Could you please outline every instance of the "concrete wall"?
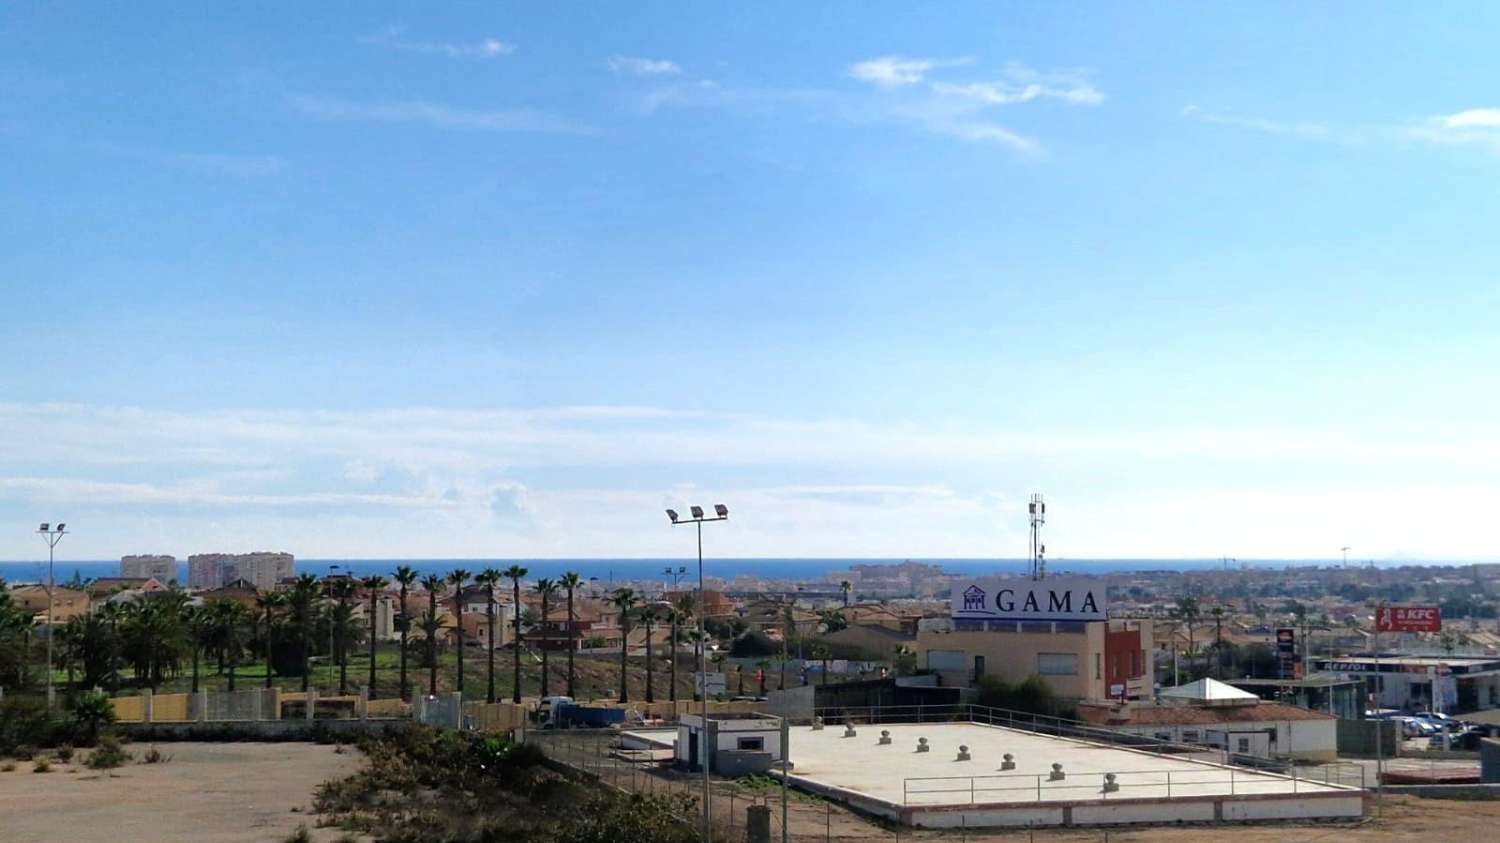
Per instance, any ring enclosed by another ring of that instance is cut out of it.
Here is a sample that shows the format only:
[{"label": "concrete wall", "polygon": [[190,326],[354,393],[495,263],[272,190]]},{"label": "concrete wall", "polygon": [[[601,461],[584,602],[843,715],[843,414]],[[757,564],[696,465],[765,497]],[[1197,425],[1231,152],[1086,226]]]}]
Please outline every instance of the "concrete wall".
[{"label": "concrete wall", "polygon": [[713,772],[722,777],[734,777],[768,772],[777,763],[775,758],[770,752],[758,752],[722,750],[715,753]]},{"label": "concrete wall", "polygon": [[1492,738],[1485,738],[1481,740],[1480,751],[1481,773],[1481,781],[1487,783],[1500,783],[1500,741]]}]

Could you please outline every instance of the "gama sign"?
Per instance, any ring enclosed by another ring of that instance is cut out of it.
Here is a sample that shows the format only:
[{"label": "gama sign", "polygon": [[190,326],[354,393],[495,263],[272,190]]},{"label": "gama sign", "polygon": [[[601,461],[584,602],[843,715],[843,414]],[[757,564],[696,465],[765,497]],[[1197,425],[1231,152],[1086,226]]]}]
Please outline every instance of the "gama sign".
[{"label": "gama sign", "polygon": [[951,615],[954,620],[1101,621],[1107,619],[1106,585],[1099,581],[1063,578],[1038,580],[985,578],[973,580],[960,580],[954,587],[951,598]]}]

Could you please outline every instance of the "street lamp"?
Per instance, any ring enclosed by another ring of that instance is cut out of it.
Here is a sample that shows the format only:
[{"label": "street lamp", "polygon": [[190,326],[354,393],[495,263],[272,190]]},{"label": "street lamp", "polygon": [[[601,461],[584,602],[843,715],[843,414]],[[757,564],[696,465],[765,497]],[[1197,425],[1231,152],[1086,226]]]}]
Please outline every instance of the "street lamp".
[{"label": "street lamp", "polygon": [[[700,750],[699,758],[703,774],[703,815],[702,840],[706,843],[711,840],[710,775],[709,755],[706,739],[708,733],[707,722],[707,646],[700,648],[699,661],[699,695],[701,703],[701,717],[699,739]],[[674,509],[666,510],[672,526],[694,524],[697,529],[698,573],[698,605],[696,615],[698,636],[701,643],[704,639],[704,616],[706,608],[703,567],[702,526],[704,522],[728,520],[728,508],[722,504],[715,504],[715,517],[706,517],[701,506],[690,506],[691,518],[682,519]]]},{"label": "street lamp", "polygon": [[675,570],[670,565],[665,567],[663,571],[664,575],[672,578],[674,592],[676,591],[679,581],[687,572],[686,566],[678,566]]},{"label": "street lamp", "polygon": [[49,545],[48,581],[47,590],[48,601],[47,616],[47,704],[49,709],[55,706],[55,691],[53,675],[53,642],[55,635],[53,611],[54,573],[54,553],[55,547],[65,533],[65,523],[58,523],[54,529],[48,522],[42,522],[37,531]]}]

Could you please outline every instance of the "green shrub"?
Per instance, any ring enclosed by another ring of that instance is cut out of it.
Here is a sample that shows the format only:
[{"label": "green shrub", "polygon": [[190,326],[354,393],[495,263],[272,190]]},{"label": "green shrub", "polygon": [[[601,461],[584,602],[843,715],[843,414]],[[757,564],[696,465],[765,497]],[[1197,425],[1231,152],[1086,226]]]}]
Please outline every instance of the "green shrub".
[{"label": "green shrub", "polygon": [[46,757],[37,757],[33,765],[33,773],[47,773],[51,771],[51,764]]},{"label": "green shrub", "polygon": [[56,750],[56,755],[59,761],[63,763],[70,763],[74,756],[74,748],[69,744],[64,743],[59,745]]},{"label": "green shrub", "polygon": [[141,759],[141,763],[146,764],[152,764],[165,763],[171,760],[171,756],[162,754],[155,746],[151,746]]},{"label": "green shrub", "polygon": [[93,769],[112,769],[120,766],[130,761],[130,756],[121,746],[117,738],[110,734],[104,734],[98,738],[97,746],[88,759],[87,766]]},{"label": "green shrub", "polygon": [[0,772],[13,772],[16,768],[16,763],[12,761],[7,761],[0,765]]},{"label": "green shrub", "polygon": [[283,839],[283,843],[312,843],[312,838],[308,828],[304,825],[299,825],[298,829]]},{"label": "green shrub", "polygon": [[93,745],[104,731],[115,721],[115,714],[112,702],[108,696],[101,692],[88,692],[79,696],[72,711],[72,719],[76,735],[84,745]]},{"label": "green shrub", "polygon": [[27,744],[20,744],[15,746],[11,749],[9,754],[18,760],[23,761],[31,761],[35,755],[37,750],[34,746]]}]

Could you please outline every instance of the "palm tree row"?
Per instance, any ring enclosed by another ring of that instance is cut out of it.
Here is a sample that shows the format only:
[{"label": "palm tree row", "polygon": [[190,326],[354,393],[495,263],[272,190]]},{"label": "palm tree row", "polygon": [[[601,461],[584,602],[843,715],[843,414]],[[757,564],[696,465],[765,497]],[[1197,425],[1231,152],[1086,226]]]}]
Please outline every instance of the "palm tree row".
[{"label": "palm tree row", "polygon": [[[398,589],[393,628],[399,636],[399,673],[393,694],[411,699],[410,658],[413,646],[425,646],[428,694],[437,695],[440,637],[450,623],[456,648],[456,690],[465,690],[465,648],[473,628],[466,629],[462,618],[475,592],[465,590],[471,583],[483,589],[487,642],[486,700],[497,698],[495,652],[498,643],[496,585],[508,579],[512,588],[509,624],[512,665],[511,700],[522,701],[522,654],[528,634],[561,626],[551,615],[561,600],[566,608],[566,695],[576,697],[577,596],[585,581],[575,572],[534,581],[530,588],[539,601],[539,615],[523,609],[522,592],[528,569],[519,565],[472,574],[462,569],[423,577],[404,564],[386,576],[321,580],[311,574],[300,574],[284,591],[261,593],[248,603],[223,598],[192,606],[190,595],[177,589],[108,604],[72,619],[58,629],[58,663],[80,687],[119,688],[122,670],[131,672],[133,684],[154,689],[190,670],[192,691],[201,690],[204,662],[223,678],[228,691],[238,688],[246,661],[264,658],[264,669],[254,677],[270,689],[278,677],[300,676],[303,691],[310,689],[313,662],[321,657],[338,666],[338,692],[349,693],[348,661],[362,635],[369,657],[364,687],[372,699],[379,695],[378,658],[380,599],[394,582]],[[622,587],[608,599],[618,610],[621,633],[620,700],[628,701],[627,677],[630,633],[636,626],[645,629],[647,665],[655,664],[653,631],[663,623],[671,626],[670,700],[677,700],[677,654],[681,630],[694,616],[691,596],[665,609],[645,604],[634,590]],[[29,615],[7,609],[8,595],[0,582],[0,672],[12,688],[28,677],[33,635]],[[540,664],[540,696],[552,693],[550,653],[554,632],[544,632],[536,641]],[[412,597],[419,586],[426,591],[426,610],[417,616]],[[645,701],[654,701],[656,689],[652,671],[646,670]],[[438,601],[451,598],[453,611],[447,619]],[[355,614],[361,601],[367,617],[356,623]],[[426,638],[420,645],[411,639],[414,628]]]}]

